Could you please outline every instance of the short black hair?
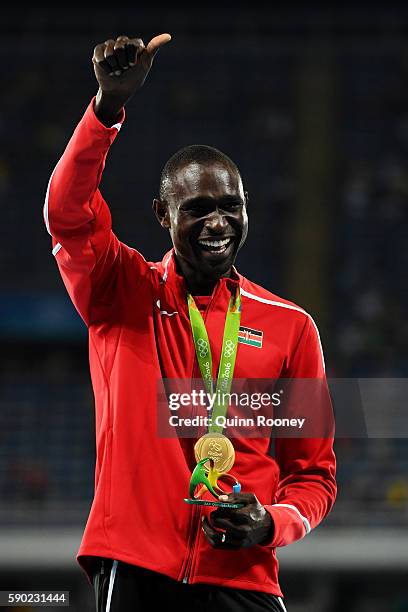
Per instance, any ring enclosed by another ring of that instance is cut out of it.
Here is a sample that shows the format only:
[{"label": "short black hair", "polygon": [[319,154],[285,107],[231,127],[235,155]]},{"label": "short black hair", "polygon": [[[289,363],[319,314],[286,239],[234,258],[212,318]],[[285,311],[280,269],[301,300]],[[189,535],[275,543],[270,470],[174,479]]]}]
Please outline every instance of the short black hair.
[{"label": "short black hair", "polygon": [[206,164],[215,162],[219,162],[230,167],[241,177],[240,171],[231,158],[221,151],[211,146],[199,144],[194,144],[182,148],[172,155],[165,164],[161,173],[159,195],[161,201],[167,201],[168,188],[172,177],[178,169],[191,163]]}]

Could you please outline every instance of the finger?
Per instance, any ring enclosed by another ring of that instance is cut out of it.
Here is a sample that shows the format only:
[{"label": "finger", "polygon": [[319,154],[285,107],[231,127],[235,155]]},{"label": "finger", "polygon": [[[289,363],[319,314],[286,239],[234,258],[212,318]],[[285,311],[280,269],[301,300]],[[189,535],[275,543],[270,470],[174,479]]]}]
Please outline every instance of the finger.
[{"label": "finger", "polygon": [[206,517],[205,517],[202,523],[202,528],[205,535],[210,544],[215,548],[222,549],[229,549],[234,550],[238,549],[242,547],[242,543],[240,538],[237,538],[233,535],[227,534],[223,532],[218,531],[212,528],[208,521]]},{"label": "finger", "polygon": [[[252,508],[252,504],[244,505],[243,504],[242,508],[235,508],[221,507],[211,513],[211,517],[214,519],[221,518],[226,518],[228,519],[237,525],[248,523],[248,514]],[[234,498],[231,494],[231,499],[227,499],[228,503],[232,499],[236,502],[241,504],[246,503],[241,500],[243,499]]]},{"label": "finger", "polygon": [[245,506],[256,503],[258,498],[252,493],[230,493],[227,495],[220,495],[219,500],[234,504],[239,503]]},{"label": "finger", "polygon": [[109,40],[105,42],[104,57],[104,61],[109,65],[111,69],[111,73],[115,73],[116,74],[121,72],[121,68],[116,59],[114,52],[115,40]]},{"label": "finger", "polygon": [[160,48],[171,40],[171,35],[167,33],[156,36],[151,39],[146,48],[146,50],[151,57],[153,59],[156,54]]},{"label": "finger", "polygon": [[92,58],[92,62],[100,67],[106,72],[109,74],[111,72],[111,68],[109,64],[105,61],[104,55],[105,45],[103,42],[102,44],[98,44],[94,49],[93,57]]},{"label": "finger", "polygon": [[104,49],[105,45],[102,43],[103,44],[98,44],[94,49],[92,60],[92,61],[96,62],[100,62],[103,61],[104,57]]},{"label": "finger", "polygon": [[239,540],[243,540],[247,537],[248,531],[248,525],[239,525],[235,524],[227,518],[222,518],[218,517],[212,521],[212,525],[216,528],[226,530],[228,534],[235,537]]},{"label": "finger", "polygon": [[226,516],[215,512],[210,513],[210,524],[214,527],[221,529],[230,529],[235,532],[243,531],[248,528],[249,523],[247,517],[239,517],[237,521],[235,516]]},{"label": "finger", "polygon": [[219,548],[233,550],[237,550],[243,548],[246,541],[241,538],[238,538],[229,533],[226,533],[226,536],[224,541],[220,544]]},{"label": "finger", "polygon": [[126,48],[127,58],[129,66],[134,66],[137,61],[137,57],[145,50],[145,46],[143,40],[139,38],[134,38],[127,41]]},{"label": "finger", "polygon": [[109,62],[105,58],[105,52],[106,42],[96,46],[94,50],[94,54],[92,59],[93,63],[104,70],[108,74],[112,74],[112,68]]},{"label": "finger", "polygon": [[202,522],[202,529],[206,537],[209,542],[213,547],[217,547],[219,546],[221,542],[221,538],[222,534],[211,527],[206,517],[205,516]]},{"label": "finger", "polygon": [[121,42],[125,44],[127,44],[129,40],[129,37],[125,35],[122,35],[117,37],[116,42]]},{"label": "finger", "polygon": [[121,69],[124,70],[128,69],[128,62],[126,49],[126,45],[127,41],[121,39],[126,37],[119,37],[116,41],[114,47],[114,51],[115,57]]},{"label": "finger", "polygon": [[249,506],[244,506],[241,508],[228,508],[220,507],[215,510],[211,514],[212,521],[219,518],[225,518],[229,520],[236,525],[248,523],[248,510]]}]

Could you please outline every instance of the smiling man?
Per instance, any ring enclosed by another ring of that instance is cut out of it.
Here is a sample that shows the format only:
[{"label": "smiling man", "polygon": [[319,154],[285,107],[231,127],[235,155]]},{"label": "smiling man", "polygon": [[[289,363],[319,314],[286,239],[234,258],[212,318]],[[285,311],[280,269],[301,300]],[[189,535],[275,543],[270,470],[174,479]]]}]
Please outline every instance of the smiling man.
[{"label": "smiling man", "polygon": [[237,252],[245,241],[248,229],[247,207],[248,197],[244,192],[241,178],[238,168],[230,158],[216,149],[205,145],[193,145],[183,149],[172,156],[163,169],[160,184],[160,199],[153,202],[155,213],[163,227],[169,230],[174,247],[177,265],[185,279],[191,293],[196,294],[210,295],[219,278],[231,276],[232,268]]},{"label": "smiling man", "polygon": [[[141,40],[122,36],[95,46],[93,64],[99,87],[49,180],[44,211],[45,224],[52,237],[53,253],[70,297],[88,327],[91,376],[95,398],[96,457],[94,498],[77,559],[94,587],[97,612],[114,612],[162,606],[179,610],[246,611],[284,611],[275,549],[301,539],[329,513],[336,495],[335,464],[331,438],[276,437],[273,457],[268,438],[234,438],[234,472],[238,474],[243,492],[234,491],[223,500],[235,505],[217,509],[184,503],[199,450],[207,439],[219,451],[218,441],[231,450],[233,443],[219,432],[202,430],[200,440],[177,436],[160,438],[157,431],[158,388],[164,379],[203,379],[210,384],[227,371],[221,382],[231,383],[233,379],[310,378],[325,381],[324,362],[317,328],[309,315],[301,308],[273,294],[239,274],[233,263],[247,236],[247,198],[237,166],[225,154],[209,146],[193,145],[180,150],[166,163],[161,176],[159,198],[152,201],[156,217],[170,235],[174,247],[158,262],[147,262],[137,250],[122,243],[112,231],[110,211],[98,187],[110,147],[124,123],[126,102],[142,87],[158,49],[170,40],[168,33],[153,38],[146,47]],[[203,369],[202,351],[206,352],[210,382]]]}]

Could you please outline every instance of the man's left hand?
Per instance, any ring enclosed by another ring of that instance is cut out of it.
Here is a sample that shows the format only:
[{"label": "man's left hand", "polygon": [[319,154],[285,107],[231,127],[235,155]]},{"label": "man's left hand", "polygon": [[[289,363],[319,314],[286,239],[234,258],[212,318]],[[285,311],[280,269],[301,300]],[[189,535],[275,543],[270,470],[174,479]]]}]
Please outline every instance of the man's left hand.
[{"label": "man's left hand", "polygon": [[214,548],[227,549],[236,549],[250,547],[259,544],[267,543],[273,538],[273,524],[271,516],[253,493],[232,493],[228,495],[221,495],[219,501],[245,504],[240,508],[218,508],[210,514],[210,520],[204,517],[202,523],[202,528],[207,540]]}]

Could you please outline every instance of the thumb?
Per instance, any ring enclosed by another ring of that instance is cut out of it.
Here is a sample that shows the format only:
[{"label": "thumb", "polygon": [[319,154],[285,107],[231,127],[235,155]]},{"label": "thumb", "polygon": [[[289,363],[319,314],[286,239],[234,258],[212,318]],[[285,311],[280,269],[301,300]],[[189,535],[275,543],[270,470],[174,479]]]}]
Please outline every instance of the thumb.
[{"label": "thumb", "polygon": [[160,48],[171,40],[171,34],[166,33],[156,36],[151,39],[146,48],[147,52],[150,56],[152,60]]},{"label": "thumb", "polygon": [[236,493],[232,492],[227,495],[225,494],[219,496],[219,501],[237,504],[236,503],[242,504],[245,506],[255,503],[256,499],[253,493]]}]

